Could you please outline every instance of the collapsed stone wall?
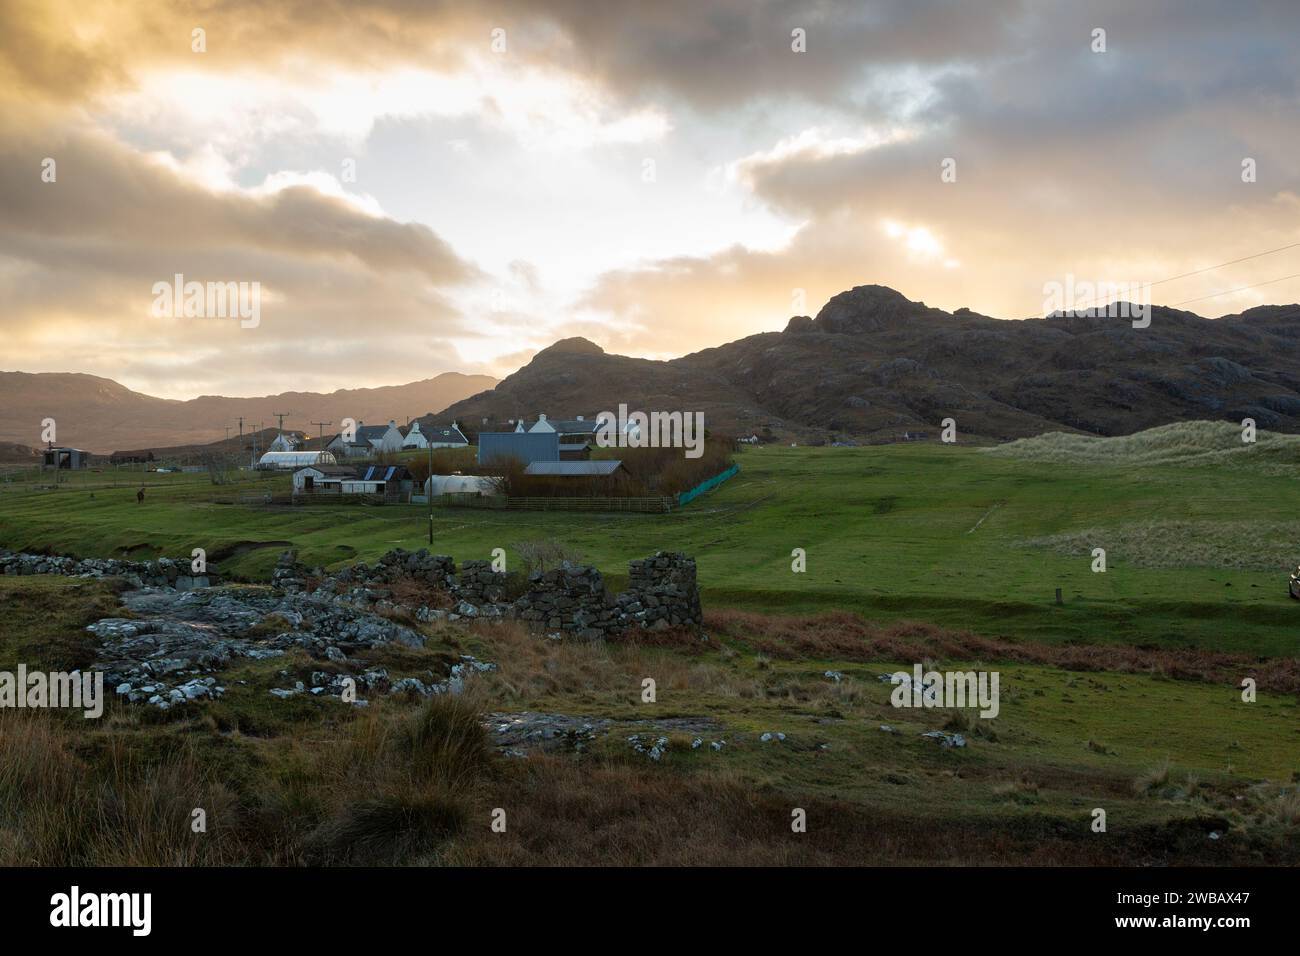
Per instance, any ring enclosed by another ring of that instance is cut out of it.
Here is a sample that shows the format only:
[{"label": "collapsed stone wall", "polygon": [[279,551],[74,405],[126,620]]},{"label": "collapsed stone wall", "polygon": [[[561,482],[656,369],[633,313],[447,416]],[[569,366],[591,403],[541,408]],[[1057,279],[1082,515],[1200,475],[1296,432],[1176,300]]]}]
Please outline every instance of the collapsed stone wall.
[{"label": "collapsed stone wall", "polygon": [[[309,591],[312,597],[380,612],[398,607],[391,587],[403,581],[415,581],[448,593],[452,608],[419,607],[415,614],[420,621],[453,620],[469,617],[510,617],[537,628],[567,632],[592,640],[632,627],[659,629],[702,624],[695,560],[679,552],[661,552],[629,563],[629,587],[615,597],[609,593],[598,568],[569,564],[529,576],[527,593],[508,604],[505,573],[494,571],[489,560],[464,561],[458,574],[451,556],[394,549],[372,564],[359,563],[328,574],[300,563],[294,550],[281,553],[270,578],[275,589],[290,594]],[[121,576],[141,586],[187,589],[216,583],[216,575],[190,576],[188,562],[164,558],[150,562],[41,556],[0,550],[0,574],[60,574],[92,577]]]},{"label": "collapsed stone wall", "polygon": [[696,560],[680,552],[660,552],[650,557],[629,562],[629,585],[627,590],[618,596],[617,602],[624,616],[633,622],[649,627],[660,626],[658,622],[666,622],[666,626],[699,625],[703,622],[697,580]]},{"label": "collapsed stone wall", "polygon": [[217,575],[211,571],[197,576],[191,573],[191,562],[187,559],[160,558],[153,561],[137,562],[118,559],[103,559],[95,558],[79,559],[63,556],[52,556],[0,550],[0,574],[13,575],[55,574],[90,578],[121,577],[139,586],[168,587],[185,590],[217,584]]},{"label": "collapsed stone wall", "polygon": [[501,603],[506,598],[506,573],[492,570],[492,562],[484,560],[470,560],[462,563],[460,571],[453,582],[457,596],[475,606]]},{"label": "collapsed stone wall", "polygon": [[[506,603],[506,573],[494,571],[489,560],[464,561],[458,572],[451,556],[396,550],[385,554],[375,565],[360,564],[328,576],[316,571],[324,587],[338,591],[351,587],[348,600],[361,603],[383,603],[388,598],[386,587],[406,575],[447,591],[455,606],[450,610],[421,607],[416,616],[423,621],[469,617],[511,617],[536,628],[562,631],[593,639],[631,627],[659,629],[702,624],[695,559],[679,552],[661,552],[629,563],[629,588],[616,596],[610,595],[598,568],[565,563],[558,568],[530,574],[527,592],[512,603]],[[308,572],[286,551],[273,575],[273,582],[282,587],[302,587]]]},{"label": "collapsed stone wall", "polygon": [[592,639],[603,637],[607,631],[621,627],[618,608],[608,595],[600,572],[593,567],[566,564],[559,568],[544,572],[533,572],[529,579],[529,590],[513,604],[514,615],[517,619],[540,628],[574,632],[580,636]]},{"label": "collapsed stone wall", "polygon": [[695,560],[682,553],[661,551],[647,558],[629,562],[629,588],[612,599],[606,590],[600,572],[593,567],[565,565],[556,570],[530,575],[530,589],[515,605],[516,617],[543,627],[573,632],[583,637],[598,638],[609,632],[638,627],[660,630],[676,626],[701,625],[702,619]]}]

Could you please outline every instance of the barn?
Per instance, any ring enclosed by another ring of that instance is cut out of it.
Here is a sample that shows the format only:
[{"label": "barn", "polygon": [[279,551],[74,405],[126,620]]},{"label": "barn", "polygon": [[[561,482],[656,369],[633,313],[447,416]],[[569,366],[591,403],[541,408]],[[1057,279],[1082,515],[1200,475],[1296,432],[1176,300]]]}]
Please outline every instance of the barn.
[{"label": "barn", "polygon": [[89,461],[89,453],[80,449],[68,447],[53,447],[42,450],[43,460],[43,467],[48,468],[76,470],[88,467]]},{"label": "barn", "polygon": [[337,465],[320,464],[299,469],[293,473],[293,488],[295,494],[342,493],[342,482],[355,476],[354,469]]},{"label": "barn", "polygon": [[397,465],[371,465],[363,467],[357,475],[342,480],[341,489],[344,494],[373,494],[382,495],[386,501],[409,501],[414,485],[414,478],[405,466]]}]

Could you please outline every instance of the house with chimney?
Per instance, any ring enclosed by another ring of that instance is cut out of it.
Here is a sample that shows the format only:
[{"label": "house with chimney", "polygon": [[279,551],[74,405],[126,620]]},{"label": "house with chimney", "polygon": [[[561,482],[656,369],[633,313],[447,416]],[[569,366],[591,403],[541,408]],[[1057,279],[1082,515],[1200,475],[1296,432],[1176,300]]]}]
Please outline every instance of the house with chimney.
[{"label": "house with chimney", "polygon": [[403,432],[402,450],[417,449],[466,448],[469,444],[468,439],[459,428],[457,422],[453,421],[450,426],[440,426],[422,423],[421,419],[415,419]]},{"label": "house with chimney", "polygon": [[346,440],[341,432],[327,443],[326,448],[338,458],[366,458],[378,453],[395,452],[402,449],[404,437],[396,425],[395,420],[390,420],[387,425],[367,425],[359,421],[351,441]]}]

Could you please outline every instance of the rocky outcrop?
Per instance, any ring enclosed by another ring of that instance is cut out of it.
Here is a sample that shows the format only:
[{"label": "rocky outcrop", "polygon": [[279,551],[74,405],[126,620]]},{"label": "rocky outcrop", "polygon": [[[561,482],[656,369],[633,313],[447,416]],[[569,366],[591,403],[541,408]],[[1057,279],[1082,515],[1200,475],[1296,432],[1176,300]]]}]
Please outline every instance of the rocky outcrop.
[{"label": "rocky outcrop", "polygon": [[283,699],[302,693],[339,697],[349,678],[358,691],[416,693],[423,696],[460,690],[468,674],[495,667],[464,654],[444,680],[408,678],[390,682],[386,670],[360,665],[358,655],[390,643],[422,648],[425,638],[414,629],[340,601],[300,592],[278,593],[264,589],[220,588],[188,592],[167,588],[144,588],[125,593],[122,600],[131,617],[105,618],[86,628],[101,641],[94,669],[105,673],[105,682],[129,701],[147,703],[164,710],[188,701],[220,697],[226,690],[215,674],[240,659],[260,660],[280,657],[293,648],[301,648],[329,669],[312,673],[310,688],[302,681],[271,691]]}]

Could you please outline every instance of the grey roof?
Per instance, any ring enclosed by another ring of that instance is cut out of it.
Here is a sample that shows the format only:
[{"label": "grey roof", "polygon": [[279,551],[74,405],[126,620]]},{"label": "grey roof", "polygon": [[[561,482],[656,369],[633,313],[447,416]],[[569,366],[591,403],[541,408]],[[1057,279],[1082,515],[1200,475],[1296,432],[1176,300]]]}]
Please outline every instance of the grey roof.
[{"label": "grey roof", "polygon": [[[559,434],[594,434],[598,427],[598,419],[594,416],[583,420],[571,419],[548,419],[547,424]],[[523,422],[525,430],[529,430],[538,423],[538,419]]]},{"label": "grey roof", "polygon": [[[468,444],[468,440],[458,427],[430,425],[420,421],[420,434],[424,436],[426,441],[432,443],[447,443]],[[404,437],[409,437],[411,430],[410,425],[402,432]]]},{"label": "grey roof", "polygon": [[528,464],[524,473],[529,476],[610,476],[622,466],[621,460],[601,459],[582,461],[539,461]]},{"label": "grey roof", "polygon": [[503,458],[514,458],[526,464],[539,461],[557,461],[559,457],[559,437],[557,433],[482,432],[478,437],[478,462],[484,465]]},{"label": "grey roof", "polygon": [[372,439],[382,439],[386,434],[390,426],[387,423],[382,425],[362,425],[357,428],[355,435],[358,440],[365,441]]},{"label": "grey roof", "polygon": [[579,420],[560,420],[547,422],[558,432],[564,434],[594,434],[599,424],[594,417],[589,419]]}]

